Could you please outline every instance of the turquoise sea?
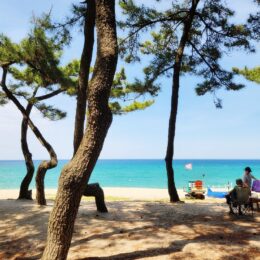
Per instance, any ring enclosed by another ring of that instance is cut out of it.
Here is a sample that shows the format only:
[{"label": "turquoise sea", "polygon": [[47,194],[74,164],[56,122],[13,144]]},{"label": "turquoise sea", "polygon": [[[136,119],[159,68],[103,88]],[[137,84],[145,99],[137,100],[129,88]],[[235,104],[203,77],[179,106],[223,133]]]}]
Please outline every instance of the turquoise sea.
[{"label": "turquoise sea", "polygon": [[[166,188],[166,174],[164,162],[163,160],[99,160],[91,178],[91,182],[98,182],[104,187],[134,187],[157,188]],[[225,185],[229,182],[234,183],[237,178],[241,177],[243,173],[243,169],[247,166],[251,167],[255,176],[260,178],[260,160],[175,160],[176,181],[177,187],[180,188],[187,186],[188,181],[200,179],[204,180],[205,184],[211,186],[221,186]],[[19,188],[20,183],[25,173],[25,166],[23,161],[0,161],[0,189],[14,189]],[[67,162],[66,160],[61,160],[56,168],[47,173],[45,181],[46,188],[57,188],[58,178],[62,168]],[[194,168],[190,171],[186,171],[184,167],[186,163],[192,163]],[[36,167],[41,161],[35,161]],[[34,180],[31,187],[34,188]]]}]

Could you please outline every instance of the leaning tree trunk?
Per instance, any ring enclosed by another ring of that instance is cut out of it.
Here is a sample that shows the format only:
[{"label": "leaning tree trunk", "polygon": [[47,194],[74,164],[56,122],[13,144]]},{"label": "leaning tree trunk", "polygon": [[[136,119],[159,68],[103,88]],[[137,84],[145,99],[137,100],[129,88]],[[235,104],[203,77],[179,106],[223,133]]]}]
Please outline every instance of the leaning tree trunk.
[{"label": "leaning tree trunk", "polygon": [[84,133],[84,126],[86,114],[87,92],[89,77],[90,66],[92,60],[94,40],[95,16],[95,0],[91,0],[87,2],[87,7],[85,20],[84,31],[84,44],[80,64],[79,81],[78,85],[77,100],[75,120],[74,135],[74,156],[77,151],[83,137]]},{"label": "leaning tree trunk", "polygon": [[[16,106],[23,116],[25,118],[28,120],[28,124],[31,129],[36,137],[49,153],[50,157],[50,161],[43,161],[40,165],[38,169],[37,174],[39,180],[38,184],[35,185],[41,188],[37,189],[37,193],[36,196],[38,204],[43,205],[47,204],[46,203],[44,193],[43,179],[47,170],[52,168],[56,166],[57,164],[57,157],[55,152],[51,145],[48,143],[39,130],[34,124],[31,120],[29,116],[27,115],[26,111],[19,101],[8,88],[6,85],[6,80],[8,69],[8,67],[3,67],[3,71],[1,84],[2,88],[6,95]],[[47,95],[37,99],[39,100],[43,100]],[[51,94],[47,96],[51,96],[55,94]],[[42,174],[42,176],[39,175]]]},{"label": "leaning tree trunk", "polygon": [[74,224],[85,185],[89,178],[96,163],[102,149],[107,133],[112,121],[112,115],[108,104],[112,83],[116,68],[118,54],[115,17],[115,0],[96,0],[96,23],[98,43],[97,52],[97,56],[92,79],[89,86],[88,93],[88,118],[87,129],[77,152],[71,161],[62,171],[59,181],[59,185],[57,195],[54,206],[50,216],[48,228],[47,244],[43,254],[42,259],[47,260],[61,260],[66,259],[70,245],[74,228]]},{"label": "leaning tree trunk", "polygon": [[56,167],[58,162],[57,157],[53,149],[50,151],[45,147],[49,152],[51,159],[52,160],[46,161],[42,161],[38,167],[36,177],[36,200],[39,205],[46,205],[45,191],[44,186],[44,181],[46,173],[48,170]]},{"label": "leaning tree trunk", "polygon": [[[27,199],[32,200],[32,193],[33,192],[29,191],[29,186],[32,180],[35,168],[34,165],[32,158],[32,154],[30,153],[27,141],[28,123],[28,119],[24,117],[23,118],[21,128],[21,146],[26,165],[27,172],[21,183],[20,188],[19,196],[18,199]],[[33,105],[34,104],[29,103],[26,108],[26,112],[28,116],[30,115]]]},{"label": "leaning tree trunk", "polygon": [[[77,100],[75,120],[74,135],[74,156],[78,149],[83,137],[84,133],[84,126],[86,115],[87,93],[88,84],[89,78],[89,74],[93,53],[94,40],[95,18],[95,1],[91,0],[86,1],[87,7],[85,19],[84,32],[84,44],[80,64],[79,80],[77,96]],[[104,193],[101,187],[93,184],[90,184],[85,187],[84,196],[95,197],[98,212],[108,213],[105,203]]]},{"label": "leaning tree trunk", "polygon": [[36,175],[36,198],[37,204],[42,205],[46,205],[45,193],[44,186],[44,181],[46,173],[48,170],[56,167],[58,163],[57,156],[53,148],[42,136],[39,131],[35,131],[34,133],[48,152],[50,157],[50,160],[46,161],[42,161],[38,167]]},{"label": "leaning tree trunk", "polygon": [[189,39],[189,35],[196,10],[199,0],[193,0],[191,8],[190,7],[189,13],[184,24],[183,31],[179,45],[176,54],[174,68],[172,89],[171,106],[169,122],[168,133],[168,139],[166,155],[165,159],[167,174],[168,187],[168,191],[170,198],[170,202],[176,202],[180,201],[177,191],[174,178],[173,158],[174,154],[174,144],[176,128],[176,122],[178,110],[179,91],[180,85],[180,78],[181,66],[185,47]]}]

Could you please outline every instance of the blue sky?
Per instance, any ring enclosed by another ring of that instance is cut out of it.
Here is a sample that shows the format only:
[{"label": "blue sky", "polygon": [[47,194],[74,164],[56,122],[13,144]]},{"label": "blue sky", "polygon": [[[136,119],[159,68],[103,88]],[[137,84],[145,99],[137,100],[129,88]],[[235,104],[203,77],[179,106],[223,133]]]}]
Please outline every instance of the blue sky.
[{"label": "blue sky", "polygon": [[[239,92],[230,92],[220,91],[217,95],[223,99],[223,110],[216,109],[211,95],[200,97],[195,96],[194,88],[197,78],[186,76],[181,79],[181,89],[176,138],[176,158],[180,158],[251,159],[260,159],[260,143],[259,139],[260,127],[260,86],[246,81],[242,78],[237,78],[240,82],[245,83],[247,87]],[[135,112],[127,115],[115,117],[102,151],[101,158],[164,158],[166,147],[171,88],[171,79],[163,79],[162,84],[162,90],[153,106],[144,111]],[[0,31],[10,37],[17,42],[26,35],[30,27],[29,22],[32,15],[38,15],[51,9],[54,16],[58,19],[62,19],[69,11],[72,0],[25,0],[21,1],[15,0],[1,0],[0,5]],[[33,111],[32,118],[42,131],[47,140],[52,144],[60,158],[70,158],[72,154],[72,143],[75,107],[75,100],[61,95],[50,102],[57,105],[68,112],[68,117],[60,122],[51,122],[41,117],[37,111]],[[20,130],[21,116],[14,106],[11,104],[0,108],[0,118],[1,122],[0,133],[0,159],[23,159],[20,147]],[[260,65],[259,44],[256,53],[251,55],[240,52],[235,52],[223,59],[223,66],[227,68]],[[257,7],[249,0],[233,1],[233,7],[236,11],[235,20],[243,21],[250,11],[254,11]],[[75,31],[73,42],[64,55],[64,62],[80,57],[82,42],[81,33]],[[47,154],[30,132],[29,144],[35,159],[47,158]],[[141,66],[135,65],[127,69],[128,79],[130,80],[141,75]],[[167,2],[162,1],[160,8]]]}]

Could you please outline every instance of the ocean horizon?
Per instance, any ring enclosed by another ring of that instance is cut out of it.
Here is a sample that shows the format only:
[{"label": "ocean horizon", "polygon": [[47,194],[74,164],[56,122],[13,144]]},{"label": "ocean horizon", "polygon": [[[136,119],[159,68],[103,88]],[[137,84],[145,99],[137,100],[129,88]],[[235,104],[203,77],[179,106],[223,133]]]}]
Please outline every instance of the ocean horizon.
[{"label": "ocean horizon", "polygon": [[[160,159],[100,159],[97,164],[91,176],[90,183],[98,182],[103,187],[125,187],[148,188],[167,188],[167,181],[164,160]],[[182,188],[186,187],[189,181],[196,180],[203,180],[206,186],[217,186],[233,185],[236,179],[242,177],[244,168],[249,165],[253,170],[253,174],[260,179],[260,160],[256,159],[249,160],[245,159],[174,159],[175,179],[177,188]],[[23,178],[26,172],[25,164],[23,160],[0,160],[0,189],[18,189]],[[59,176],[63,167],[70,160],[59,160],[58,166],[47,172],[45,179],[45,188],[57,188]],[[194,169],[190,170],[185,170],[185,164],[192,163]],[[31,188],[35,188],[35,181],[34,178],[31,184]],[[35,160],[35,166],[38,166],[41,160]]]}]

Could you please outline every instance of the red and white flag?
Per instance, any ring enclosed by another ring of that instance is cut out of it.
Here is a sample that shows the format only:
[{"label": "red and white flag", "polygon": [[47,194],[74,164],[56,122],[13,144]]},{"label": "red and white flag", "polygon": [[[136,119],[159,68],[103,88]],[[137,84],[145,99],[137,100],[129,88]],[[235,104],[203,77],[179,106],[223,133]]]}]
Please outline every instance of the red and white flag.
[{"label": "red and white flag", "polygon": [[189,163],[185,165],[185,169],[188,170],[192,170],[192,163]]}]

